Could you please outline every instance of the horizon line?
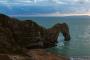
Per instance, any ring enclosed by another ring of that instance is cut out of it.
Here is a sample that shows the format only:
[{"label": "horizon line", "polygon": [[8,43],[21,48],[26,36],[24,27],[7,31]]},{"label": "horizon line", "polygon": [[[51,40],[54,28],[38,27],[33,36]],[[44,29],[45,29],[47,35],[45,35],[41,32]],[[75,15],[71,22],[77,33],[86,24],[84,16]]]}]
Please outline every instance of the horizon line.
[{"label": "horizon line", "polygon": [[7,16],[16,17],[60,17],[73,16],[90,16],[90,15],[59,15],[61,16],[54,15],[56,16],[52,15],[44,15],[46,16],[42,15],[9,15]]}]

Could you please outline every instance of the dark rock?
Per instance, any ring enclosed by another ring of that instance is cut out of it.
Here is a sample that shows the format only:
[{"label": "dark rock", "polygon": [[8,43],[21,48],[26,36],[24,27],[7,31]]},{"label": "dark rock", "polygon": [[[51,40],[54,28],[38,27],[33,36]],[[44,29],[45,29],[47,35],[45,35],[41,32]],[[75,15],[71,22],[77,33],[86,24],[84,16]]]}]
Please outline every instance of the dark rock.
[{"label": "dark rock", "polygon": [[70,36],[68,25],[65,23],[62,24],[58,23],[57,24],[52,27],[53,28],[47,29],[48,33],[47,34],[46,44],[49,48],[49,46],[52,47],[56,45],[58,37],[60,32],[62,33],[64,37],[64,41],[69,41],[71,39]]},{"label": "dark rock", "polygon": [[58,36],[60,32],[64,35],[65,39],[65,41],[69,41],[70,39],[69,29],[67,24],[65,23],[61,24],[57,24],[51,28],[49,29],[47,29],[39,25],[35,22],[31,20],[26,20],[22,21],[15,18],[8,17],[7,15],[1,14],[0,15],[0,52],[5,52],[5,53],[9,51],[11,52],[12,51],[18,52],[16,51],[22,52],[24,48],[25,49],[41,48],[45,48],[52,47],[56,45]]},{"label": "dark rock", "polygon": [[0,60],[11,60],[9,56],[7,55],[0,54]]}]

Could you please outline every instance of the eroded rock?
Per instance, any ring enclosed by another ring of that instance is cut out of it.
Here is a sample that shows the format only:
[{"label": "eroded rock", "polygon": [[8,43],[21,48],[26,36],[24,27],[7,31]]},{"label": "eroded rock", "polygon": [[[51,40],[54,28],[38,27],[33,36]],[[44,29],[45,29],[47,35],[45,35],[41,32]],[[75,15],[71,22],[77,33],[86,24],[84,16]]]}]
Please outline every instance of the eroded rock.
[{"label": "eroded rock", "polygon": [[[65,38],[65,41],[69,41],[70,39],[70,35],[68,25],[66,23],[60,24],[60,23],[55,25],[51,28],[50,29],[46,29],[46,28],[41,26],[35,22],[31,20],[26,20],[22,21],[15,18],[12,18],[6,15],[2,14],[0,14],[0,53],[6,53],[13,54],[11,53],[15,54],[13,53],[18,54],[26,54],[27,56],[26,51],[29,49],[35,49],[40,48],[40,49],[44,48],[48,48],[53,47],[56,45],[58,36],[59,36],[60,31],[61,32]],[[40,57],[40,59],[45,58],[46,56],[47,60],[49,58],[51,59],[51,56],[50,55],[52,54],[48,55],[47,51],[45,56],[43,52],[42,54],[44,55],[42,56],[41,57],[37,54],[38,53],[40,52],[36,52],[35,56],[36,56],[38,55],[38,57]],[[49,55],[50,57],[48,57]]]},{"label": "eroded rock", "polygon": [[31,20],[26,20],[22,21],[15,18],[12,18],[7,16],[3,14],[0,14],[0,41],[2,41],[1,44],[2,42],[5,46],[3,47],[7,46],[7,48],[9,48],[13,46],[13,47],[18,46],[22,48],[33,48],[38,47],[36,48],[40,47],[39,48],[43,47],[41,48],[46,48],[55,46],[56,42],[57,44],[57,39],[60,32],[64,35],[65,39],[65,41],[71,40],[70,39],[70,37],[68,25],[66,23],[60,24],[61,23],[57,24],[51,28],[49,29],[47,29],[39,25],[35,22]]}]

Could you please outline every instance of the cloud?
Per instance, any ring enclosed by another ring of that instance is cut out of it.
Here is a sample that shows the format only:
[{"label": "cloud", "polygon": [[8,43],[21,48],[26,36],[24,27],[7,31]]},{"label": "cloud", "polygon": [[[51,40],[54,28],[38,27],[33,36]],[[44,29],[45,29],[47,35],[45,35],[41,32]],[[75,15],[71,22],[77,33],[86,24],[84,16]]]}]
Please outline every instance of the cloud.
[{"label": "cloud", "polygon": [[59,17],[64,16],[90,16],[90,13],[85,12],[87,13],[79,13],[81,14],[77,13],[72,13],[64,14],[66,13],[62,14],[57,12],[54,13],[42,14],[28,15],[9,15],[11,16],[15,17],[13,16],[18,17],[16,16],[21,17],[31,17],[29,16],[37,17],[35,16],[40,17],[47,16],[45,17],[49,16],[51,17],[55,16]]},{"label": "cloud", "polygon": [[59,0],[51,0],[56,4],[66,4],[66,3]]},{"label": "cloud", "polygon": [[[71,15],[75,14],[73,15],[80,14],[78,15],[83,14],[84,15],[85,14],[89,14],[90,10],[90,0],[0,0],[0,9],[1,13],[2,11],[6,13],[8,13],[9,12],[9,14],[14,15],[14,14],[17,15],[15,14],[19,15],[17,14],[29,15],[27,14],[31,15],[32,15],[32,14],[36,16],[37,15],[50,16],[50,15],[53,16],[69,15],[67,14]],[[4,6],[6,9],[3,9]],[[10,12],[11,10],[13,13]],[[6,10],[7,8],[7,12]]]},{"label": "cloud", "polygon": [[65,3],[59,0],[11,0],[13,1],[9,0],[0,0],[0,3],[4,4],[13,5],[53,5],[57,4],[55,5],[61,4],[65,4]]},{"label": "cloud", "polygon": [[88,3],[90,6],[90,0],[0,0],[0,3],[3,5],[18,6],[33,6],[31,5],[36,6],[46,6],[50,5],[55,6],[64,5],[68,4],[66,5],[72,5],[85,4],[87,5]]},{"label": "cloud", "polygon": [[16,4],[29,5],[40,5],[41,4],[45,5],[49,4],[47,5],[52,4],[52,5],[55,4],[53,5],[57,4],[55,5],[62,4],[68,4],[66,3],[71,4],[77,3],[78,4],[90,3],[90,0],[0,0],[0,3],[9,4],[16,5]]}]

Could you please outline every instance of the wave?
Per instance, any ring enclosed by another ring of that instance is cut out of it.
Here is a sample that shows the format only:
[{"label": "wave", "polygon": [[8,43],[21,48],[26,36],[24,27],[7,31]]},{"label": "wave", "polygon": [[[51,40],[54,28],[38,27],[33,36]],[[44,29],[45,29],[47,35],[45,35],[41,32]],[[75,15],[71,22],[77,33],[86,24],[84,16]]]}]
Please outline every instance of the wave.
[{"label": "wave", "polygon": [[90,56],[78,57],[79,56],[75,57],[70,57],[70,60],[90,60]]}]

